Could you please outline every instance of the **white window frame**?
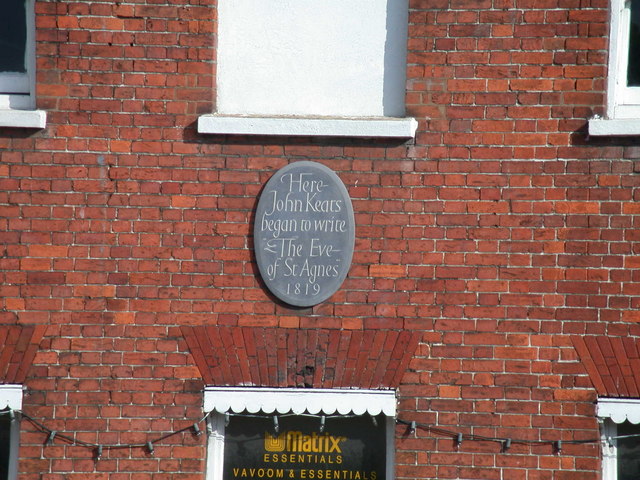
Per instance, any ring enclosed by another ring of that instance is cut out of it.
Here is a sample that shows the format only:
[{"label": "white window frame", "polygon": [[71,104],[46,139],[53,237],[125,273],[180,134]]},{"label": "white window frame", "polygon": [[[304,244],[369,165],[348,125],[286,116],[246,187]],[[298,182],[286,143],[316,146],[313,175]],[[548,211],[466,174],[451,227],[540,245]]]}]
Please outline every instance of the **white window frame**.
[{"label": "white window frame", "polygon": [[[22,385],[10,384],[0,384],[0,410],[8,409],[12,411],[22,411],[22,406],[23,389]],[[18,415],[13,415],[11,422],[10,445],[10,455],[8,467],[8,480],[13,480],[17,478],[18,453],[20,428]]]},{"label": "white window frame", "polygon": [[630,27],[630,9],[628,0],[611,0],[608,71],[607,82],[607,93],[606,118],[594,118],[589,121],[589,134],[595,136],[615,135],[619,136],[640,135],[640,87],[627,87],[627,72],[629,51]]},{"label": "white window frame", "polygon": [[25,50],[25,61],[26,73],[0,72],[0,127],[36,128],[40,129],[46,127],[46,112],[35,109],[36,103],[35,89],[36,81],[35,76],[36,70],[35,47],[35,0],[25,0],[27,30]]},{"label": "white window frame", "polygon": [[9,106],[11,94],[17,94],[13,100],[14,108],[28,108],[31,106],[26,103],[24,98],[25,94],[30,95],[32,89],[31,86],[34,82],[33,75],[35,68],[35,61],[34,57],[35,45],[34,38],[35,28],[33,14],[33,0],[25,0],[25,7],[26,29],[25,53],[25,57],[24,61],[26,72],[0,72],[0,101],[5,102],[5,106]]},{"label": "white window frame", "polygon": [[366,8],[367,0],[333,0],[321,8],[308,0],[221,0],[218,8],[216,102],[216,113],[199,116],[198,132],[208,134],[307,136],[370,137],[408,139],[414,137],[418,125],[415,119],[405,117],[406,55],[408,20],[408,0],[377,0],[369,5],[369,20],[358,22]]},{"label": "white window frame", "polygon": [[617,480],[618,465],[617,444],[616,438],[617,432],[617,424],[622,423],[627,420],[634,424],[640,424],[640,399],[599,398],[597,404],[597,413],[598,419],[601,424],[601,440],[603,456],[602,461],[602,480]]},{"label": "white window frame", "polygon": [[383,413],[386,417],[386,480],[394,480],[395,448],[394,442],[395,434],[396,398],[394,390],[365,390],[269,388],[213,387],[206,387],[204,394],[204,410],[208,415],[208,438],[205,480],[223,480],[226,414],[258,413],[273,414],[344,415],[367,415],[376,416]]}]

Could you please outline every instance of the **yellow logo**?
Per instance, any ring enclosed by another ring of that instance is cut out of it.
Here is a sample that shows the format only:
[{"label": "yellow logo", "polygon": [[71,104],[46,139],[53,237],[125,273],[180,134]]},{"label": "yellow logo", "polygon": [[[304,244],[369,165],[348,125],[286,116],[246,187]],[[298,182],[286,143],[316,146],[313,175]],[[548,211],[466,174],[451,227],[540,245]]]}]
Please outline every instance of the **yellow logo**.
[{"label": "yellow logo", "polygon": [[284,433],[276,437],[273,436],[267,432],[265,432],[264,443],[264,447],[265,451],[272,452],[284,452],[286,443]]},{"label": "yellow logo", "polygon": [[295,452],[330,453],[341,453],[340,443],[346,440],[346,437],[335,437],[327,433],[319,435],[315,432],[310,435],[306,435],[299,431],[288,431],[282,433],[276,437],[265,431],[264,442],[264,447],[266,452],[284,452],[282,451]]}]

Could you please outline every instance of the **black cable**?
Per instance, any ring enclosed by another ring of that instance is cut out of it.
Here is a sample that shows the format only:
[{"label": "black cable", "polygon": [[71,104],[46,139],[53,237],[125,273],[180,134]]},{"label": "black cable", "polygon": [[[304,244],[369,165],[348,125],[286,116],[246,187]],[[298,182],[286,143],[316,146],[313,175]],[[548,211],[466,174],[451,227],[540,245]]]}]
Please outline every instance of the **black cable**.
[{"label": "black cable", "polygon": [[[401,419],[396,419],[396,423],[403,424],[411,427],[415,427],[445,436],[450,437],[459,444],[463,440],[489,441],[504,444],[507,442],[510,444],[538,445],[549,445],[553,446],[558,444],[558,440],[535,440],[499,437],[491,437],[470,433],[463,433],[440,428],[431,425],[418,423],[413,421],[405,421]],[[596,443],[600,442],[600,438],[595,439],[575,440],[562,440],[562,444],[579,444]],[[625,436],[628,437],[640,437],[640,434]],[[625,438],[623,436],[619,437],[610,437],[613,438]]]},{"label": "black cable", "polygon": [[[598,443],[602,440],[598,438],[579,440],[535,440],[512,438],[492,437],[470,433],[464,433],[413,421],[406,421],[396,417],[396,423],[406,425],[413,431],[418,428],[424,431],[428,431],[438,435],[449,437],[459,446],[463,440],[480,441],[487,441],[499,443],[503,446],[503,451],[513,444],[518,444],[534,446],[539,445],[549,445],[554,447],[558,453],[562,450],[562,445],[571,444],[581,444]],[[203,418],[175,431],[169,432],[147,442],[131,444],[96,444],[79,440],[67,434],[53,430],[24,412],[19,412],[22,416],[35,426],[38,430],[47,435],[47,445],[53,444],[54,440],[61,440],[73,445],[78,445],[98,451],[97,459],[105,449],[146,448],[153,454],[153,444],[160,442],[175,435],[191,430],[197,430],[193,427],[205,421],[211,412],[207,413]],[[640,437],[640,433],[606,438],[611,439]],[[331,418],[331,415],[318,415],[304,414],[304,416],[320,418],[324,417]],[[255,415],[247,415],[251,417],[270,418],[274,415]],[[334,415],[334,417],[351,418],[358,415]],[[284,414],[283,416],[296,416],[293,414]],[[235,414],[226,414],[233,417]]]},{"label": "black cable", "polygon": [[[198,424],[206,420],[207,415],[197,422],[193,422],[189,425],[178,430],[167,433],[159,437],[144,443],[126,444],[115,444],[111,445],[105,444],[96,444],[76,439],[64,433],[62,433],[50,429],[43,424],[27,414],[21,411],[21,415],[25,418],[42,432],[46,434],[48,439],[51,438],[51,444],[56,439],[61,439],[72,445],[77,445],[92,449],[106,450],[113,449],[138,448],[148,448],[149,444],[153,445],[155,443],[160,442],[168,438],[192,429],[194,424]],[[55,432],[55,435],[51,435]]]}]

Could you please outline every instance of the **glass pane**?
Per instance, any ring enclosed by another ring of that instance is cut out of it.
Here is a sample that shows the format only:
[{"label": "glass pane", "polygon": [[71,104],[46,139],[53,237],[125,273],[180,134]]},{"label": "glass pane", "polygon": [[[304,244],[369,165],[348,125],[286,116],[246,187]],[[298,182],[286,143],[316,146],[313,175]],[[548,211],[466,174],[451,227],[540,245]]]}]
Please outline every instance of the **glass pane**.
[{"label": "glass pane", "polygon": [[25,6],[26,0],[2,0],[3,13],[0,17],[0,71],[26,73],[25,61],[26,39],[27,34],[26,29],[26,11]]},{"label": "glass pane", "polygon": [[625,421],[624,423],[617,425],[617,436],[638,435],[627,438],[618,438],[617,442],[618,454],[618,480],[636,480],[640,478],[640,425],[635,425]]},{"label": "glass pane", "polygon": [[630,4],[631,14],[629,47],[628,70],[628,86],[640,86],[640,0],[631,0]]},{"label": "glass pane", "polygon": [[0,480],[6,480],[8,477],[8,473],[10,449],[10,439],[11,421],[9,415],[3,413],[0,417]]},{"label": "glass pane", "polygon": [[287,415],[279,417],[279,429],[276,434],[272,417],[232,416],[225,431],[223,480],[245,480],[249,479],[280,480],[296,479],[319,480],[385,480],[386,466],[386,419],[383,415],[377,416],[375,424],[369,416],[351,417],[327,417],[325,427],[320,432],[320,418]]}]

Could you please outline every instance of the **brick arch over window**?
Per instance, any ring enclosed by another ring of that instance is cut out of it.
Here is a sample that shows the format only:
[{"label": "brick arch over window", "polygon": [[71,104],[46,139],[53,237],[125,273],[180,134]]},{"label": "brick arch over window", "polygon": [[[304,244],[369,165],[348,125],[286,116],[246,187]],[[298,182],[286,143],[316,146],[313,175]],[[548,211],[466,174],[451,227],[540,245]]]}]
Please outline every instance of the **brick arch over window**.
[{"label": "brick arch over window", "polygon": [[300,329],[250,327],[199,326],[182,326],[182,332],[206,385],[227,386],[295,387],[330,388],[359,388],[364,389],[397,388],[416,349],[421,336],[420,332],[389,330],[366,330]]},{"label": "brick arch over window", "polygon": [[627,337],[583,336],[571,336],[572,342],[584,367],[599,397],[624,398],[640,398],[640,340]]},{"label": "brick arch over window", "polygon": [[0,327],[0,384],[20,384],[24,382],[29,369],[31,366],[47,327],[46,325],[32,325],[28,326],[14,325]]}]

